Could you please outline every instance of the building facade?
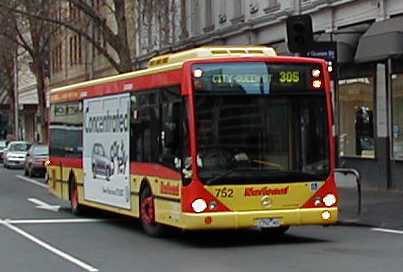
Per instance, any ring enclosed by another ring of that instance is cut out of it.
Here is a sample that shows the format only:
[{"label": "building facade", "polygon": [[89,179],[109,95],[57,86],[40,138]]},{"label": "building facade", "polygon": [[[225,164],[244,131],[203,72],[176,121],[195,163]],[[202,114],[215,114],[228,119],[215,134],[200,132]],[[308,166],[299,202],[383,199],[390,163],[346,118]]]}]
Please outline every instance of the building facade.
[{"label": "building facade", "polygon": [[[286,18],[298,14],[310,14],[313,22],[314,39],[318,41],[333,41],[337,43],[337,61],[336,65],[334,98],[336,122],[336,132],[338,140],[338,162],[340,166],[355,168],[361,173],[364,186],[378,188],[403,189],[403,142],[403,1],[399,0],[218,0],[165,1],[169,6],[158,6],[161,1],[129,1],[138,4],[138,12],[131,13],[137,23],[132,37],[136,42],[134,47],[133,68],[143,68],[150,58],[157,55],[205,45],[265,45],[273,47],[279,55],[289,55],[286,43]],[[64,50],[60,62],[66,62],[70,53],[65,42],[63,46]],[[151,16],[147,13],[158,8],[164,12]],[[79,70],[76,78],[85,79],[85,71]],[[73,72],[72,67],[65,67],[64,76]],[[92,65],[99,59],[86,60]],[[53,81],[57,85],[57,75],[53,75]]]},{"label": "building facade", "polygon": [[403,40],[403,1],[397,0],[226,0],[219,1],[206,0],[192,0],[187,8],[190,37],[185,41],[174,46],[172,50],[210,44],[229,45],[257,44],[271,46],[281,55],[289,55],[286,44],[286,17],[298,14],[310,14],[313,22],[314,39],[318,41],[337,41],[337,72],[334,79],[336,83],[334,98],[336,122],[336,131],[338,142],[338,161],[340,166],[355,168],[361,173],[363,182],[365,187],[397,189],[403,190],[403,180],[399,177],[403,176],[403,76],[402,72]]}]

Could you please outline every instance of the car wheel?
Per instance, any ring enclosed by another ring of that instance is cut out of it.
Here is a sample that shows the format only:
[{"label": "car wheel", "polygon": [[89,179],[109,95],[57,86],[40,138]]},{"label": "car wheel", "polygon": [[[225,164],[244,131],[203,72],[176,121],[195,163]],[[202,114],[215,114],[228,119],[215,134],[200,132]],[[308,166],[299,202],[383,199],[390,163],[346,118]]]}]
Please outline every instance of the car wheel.
[{"label": "car wheel", "polygon": [[46,183],[48,184],[49,182],[49,178],[47,170],[45,172],[45,177],[44,178]]},{"label": "car wheel", "polygon": [[28,171],[28,175],[29,177],[33,177],[34,175],[34,171],[31,166],[30,168],[29,166]]},{"label": "car wheel", "polygon": [[142,190],[140,196],[140,218],[142,226],[146,234],[153,237],[159,237],[163,236],[166,232],[166,227],[160,224],[155,222],[155,206],[154,197],[148,184]]}]

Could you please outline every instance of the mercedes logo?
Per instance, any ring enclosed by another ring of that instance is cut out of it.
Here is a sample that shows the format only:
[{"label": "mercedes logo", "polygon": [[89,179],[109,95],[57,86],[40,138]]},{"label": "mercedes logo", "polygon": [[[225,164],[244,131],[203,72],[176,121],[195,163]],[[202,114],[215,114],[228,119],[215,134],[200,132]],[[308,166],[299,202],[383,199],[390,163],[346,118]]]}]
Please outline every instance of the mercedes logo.
[{"label": "mercedes logo", "polygon": [[260,200],[261,205],[264,207],[266,207],[266,208],[271,206],[272,202],[271,198],[269,196],[265,195],[266,196],[263,196]]}]

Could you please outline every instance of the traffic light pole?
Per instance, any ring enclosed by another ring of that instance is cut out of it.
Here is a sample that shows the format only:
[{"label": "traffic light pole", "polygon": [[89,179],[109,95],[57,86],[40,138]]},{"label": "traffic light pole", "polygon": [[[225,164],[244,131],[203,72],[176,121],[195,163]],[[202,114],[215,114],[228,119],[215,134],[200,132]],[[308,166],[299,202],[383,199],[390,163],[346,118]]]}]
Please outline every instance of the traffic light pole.
[{"label": "traffic light pole", "polygon": [[301,0],[295,0],[296,14],[299,15],[301,14]]}]

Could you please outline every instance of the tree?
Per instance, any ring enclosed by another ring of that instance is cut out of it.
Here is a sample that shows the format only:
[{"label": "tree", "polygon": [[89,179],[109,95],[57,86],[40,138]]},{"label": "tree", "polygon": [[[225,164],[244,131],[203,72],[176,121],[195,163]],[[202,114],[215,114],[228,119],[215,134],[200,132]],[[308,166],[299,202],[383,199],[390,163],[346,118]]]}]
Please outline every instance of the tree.
[{"label": "tree", "polygon": [[9,99],[10,106],[9,115],[9,123],[8,125],[10,129],[9,133],[14,130],[15,118],[15,104],[14,87],[15,89],[14,82],[14,68],[15,52],[13,44],[9,43],[11,42],[5,38],[0,36],[0,43],[3,45],[0,49],[0,65],[3,69],[0,69],[0,74],[2,86],[1,87],[1,91],[6,93]]}]

